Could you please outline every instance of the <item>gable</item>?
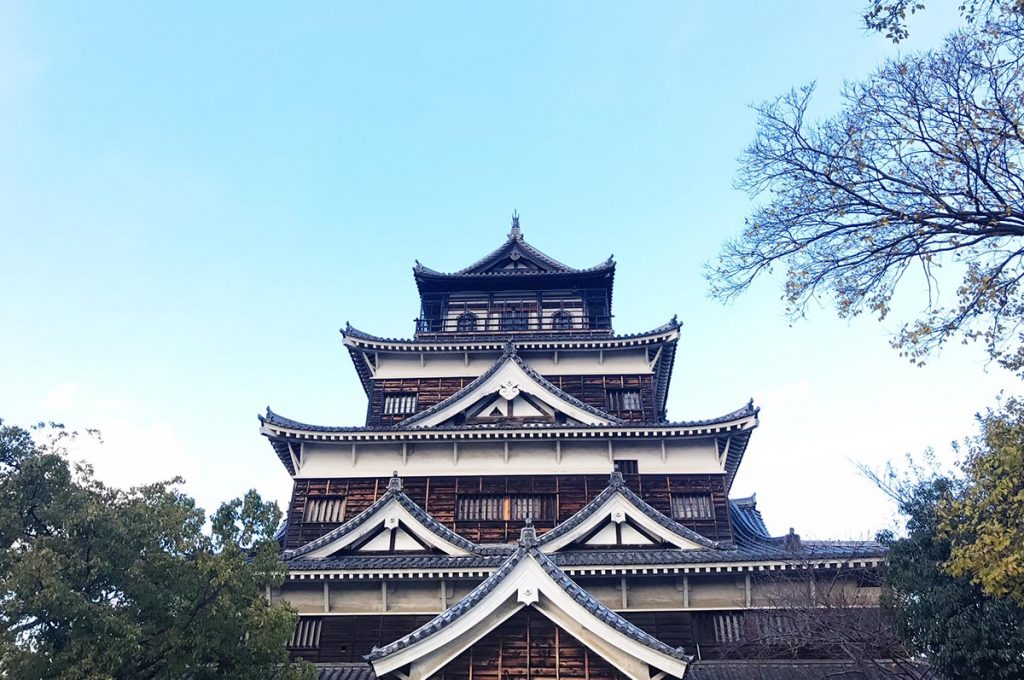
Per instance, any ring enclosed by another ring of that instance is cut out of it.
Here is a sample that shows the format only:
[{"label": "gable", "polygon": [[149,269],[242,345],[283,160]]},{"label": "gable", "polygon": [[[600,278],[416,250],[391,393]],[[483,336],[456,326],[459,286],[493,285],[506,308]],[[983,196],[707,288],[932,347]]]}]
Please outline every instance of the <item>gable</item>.
[{"label": "gable", "polygon": [[462,390],[433,407],[399,423],[399,427],[436,427],[444,425],[479,424],[501,422],[543,422],[594,425],[620,424],[619,419],[583,403],[559,389],[534,371],[510,348],[486,373]]},{"label": "gable", "polygon": [[624,494],[613,492],[595,506],[581,510],[575,522],[572,517],[564,524],[565,530],[549,532],[542,537],[540,547],[543,552],[550,553],[578,548],[617,547],[658,547],[669,546],[685,550],[708,549],[710,541],[679,525],[677,530],[673,525],[677,523],[662,516],[660,521],[652,515],[657,510],[640,507]]},{"label": "gable", "polygon": [[521,549],[454,607],[405,637],[381,648],[375,648],[367,658],[379,679],[391,675],[408,680],[423,680],[432,677],[454,659],[524,608],[531,608],[548,619],[628,677],[649,678],[659,674],[680,678],[685,673],[688,657],[679,649],[673,649],[632,625],[600,603],[578,586],[545,556],[533,549]]},{"label": "gable", "polygon": [[389,482],[387,492],[364,511],[339,527],[295,550],[287,551],[282,555],[285,560],[302,559],[323,559],[344,554],[403,552],[434,552],[454,556],[464,556],[478,553],[486,549],[457,534],[438,522],[413,502],[402,490],[401,480],[394,476]]}]

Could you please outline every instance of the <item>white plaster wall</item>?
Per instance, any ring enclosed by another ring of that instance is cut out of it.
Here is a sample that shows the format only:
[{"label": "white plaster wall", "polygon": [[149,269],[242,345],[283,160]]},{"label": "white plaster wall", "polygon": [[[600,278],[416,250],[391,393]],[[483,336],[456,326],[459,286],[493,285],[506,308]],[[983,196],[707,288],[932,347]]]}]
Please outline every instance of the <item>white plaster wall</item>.
[{"label": "white plaster wall", "polygon": [[[557,454],[555,440],[510,441],[508,463],[504,457],[504,441],[496,440],[459,442],[457,458],[452,443],[420,443],[407,445],[408,459],[403,461],[401,444],[393,442],[357,444],[354,462],[351,444],[325,443],[305,443],[302,462],[295,478],[389,476],[395,471],[401,476],[519,474],[609,474],[614,464],[609,460],[607,440],[562,440],[560,461]],[[666,457],[662,460],[661,439],[612,441],[612,455],[615,460],[637,460],[640,474],[715,474],[724,472],[711,441],[666,441]]]},{"label": "white plaster wall", "polygon": [[[553,351],[521,351],[520,356],[533,368],[544,375],[648,374],[652,372],[644,348],[605,349],[602,364],[598,350],[559,350],[556,364]],[[393,353],[377,352],[378,367],[373,378],[380,379],[446,377],[476,377],[487,371],[502,354],[497,351],[483,352],[468,352],[468,366],[465,353],[424,353],[422,366],[419,353]],[[651,349],[652,358],[657,350]]]}]

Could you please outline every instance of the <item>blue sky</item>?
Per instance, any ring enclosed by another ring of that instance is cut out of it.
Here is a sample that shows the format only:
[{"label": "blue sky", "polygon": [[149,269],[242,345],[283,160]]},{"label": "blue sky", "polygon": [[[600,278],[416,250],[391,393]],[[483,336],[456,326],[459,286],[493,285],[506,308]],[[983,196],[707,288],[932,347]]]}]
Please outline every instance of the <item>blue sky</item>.
[{"label": "blue sky", "polygon": [[[581,267],[617,256],[616,330],[649,330],[677,313],[685,325],[669,405],[674,419],[714,417],[756,397],[763,414],[735,488],[737,496],[756,491],[771,529],[819,536],[862,537],[887,524],[890,509],[849,461],[878,465],[933,446],[941,452],[973,428],[972,415],[1018,381],[986,362],[981,349],[952,347],[918,370],[888,348],[887,335],[902,319],[839,321],[825,308],[793,327],[784,319],[778,281],[765,281],[730,307],[708,300],[701,267],[741,225],[751,201],[731,188],[737,157],[753,134],[754,117],[747,105],[816,79],[818,114],[833,111],[841,83],[864,74],[897,48],[859,28],[860,2],[690,3],[508,3],[303,3],[298,6],[245,4],[0,3],[0,237],[6,330],[0,336],[0,418],[21,423],[52,419],[104,429],[106,445],[79,448],[105,479],[124,484],[180,473],[207,507],[251,487],[283,501],[291,482],[258,432],[257,414],[266,406],[308,422],[357,425],[364,416],[365,400],[337,331],[347,321],[378,335],[409,336],[418,306],[410,269],[415,259],[442,270],[458,269],[503,241],[512,209],[519,209],[526,239],[555,257]],[[922,14],[904,50],[934,43],[955,17],[951,2]]]}]

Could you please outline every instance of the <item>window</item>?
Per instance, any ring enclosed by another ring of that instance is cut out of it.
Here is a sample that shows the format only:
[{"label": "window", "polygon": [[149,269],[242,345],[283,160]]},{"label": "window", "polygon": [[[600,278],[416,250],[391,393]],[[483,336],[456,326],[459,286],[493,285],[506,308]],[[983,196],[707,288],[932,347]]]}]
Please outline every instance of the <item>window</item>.
[{"label": "window", "polygon": [[317,649],[319,646],[321,627],[321,619],[317,618],[306,618],[300,617],[297,623],[290,642],[288,646],[292,649]]},{"label": "window", "polygon": [[609,409],[613,411],[641,411],[642,407],[641,394],[639,390],[608,390],[608,397]]},{"label": "window", "polygon": [[562,310],[555,313],[552,317],[552,327],[557,330],[570,330],[573,326],[573,318],[571,313],[564,310]]},{"label": "window", "polygon": [[616,460],[615,465],[620,472],[625,475],[633,475],[638,474],[638,460]]},{"label": "window", "polygon": [[514,308],[512,309],[507,309],[501,312],[501,331],[519,331],[528,329],[528,312],[522,309]]},{"label": "window", "polygon": [[522,521],[528,518],[536,520],[555,520],[555,496],[548,494],[509,494],[475,495],[460,495],[457,504],[457,520],[466,521]]},{"label": "window", "polygon": [[303,514],[303,522],[312,523],[340,523],[344,521],[346,505],[344,496],[322,496],[320,497],[307,497]]},{"label": "window", "polygon": [[546,495],[510,495],[509,519],[516,520],[537,519],[541,520],[554,519],[554,497]]},{"label": "window", "polygon": [[385,396],[384,405],[384,415],[402,415],[415,413],[417,399],[416,394],[396,394]]},{"label": "window", "polygon": [[673,494],[671,498],[672,514],[675,519],[714,519],[714,508],[711,494]]},{"label": "window", "polygon": [[471,312],[463,312],[457,319],[457,332],[473,332],[477,331],[477,315]]},{"label": "window", "polygon": [[743,617],[741,613],[733,612],[717,613],[712,615],[712,623],[714,634],[715,643],[728,643],[739,642],[743,637]]}]

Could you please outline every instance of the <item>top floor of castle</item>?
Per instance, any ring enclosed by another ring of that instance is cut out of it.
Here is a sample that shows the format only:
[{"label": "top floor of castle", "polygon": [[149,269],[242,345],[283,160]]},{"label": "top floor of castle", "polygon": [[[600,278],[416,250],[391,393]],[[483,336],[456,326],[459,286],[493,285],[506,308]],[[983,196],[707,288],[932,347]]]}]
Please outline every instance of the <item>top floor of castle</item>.
[{"label": "top floor of castle", "polygon": [[599,337],[612,335],[612,290],[616,263],[611,258],[590,268],[577,269],[557,261],[529,244],[522,235],[518,216],[513,216],[511,229],[505,242],[495,250],[471,265],[456,272],[442,273],[416,262],[414,274],[421,301],[415,332],[416,339],[442,341],[467,338],[549,336]]}]

